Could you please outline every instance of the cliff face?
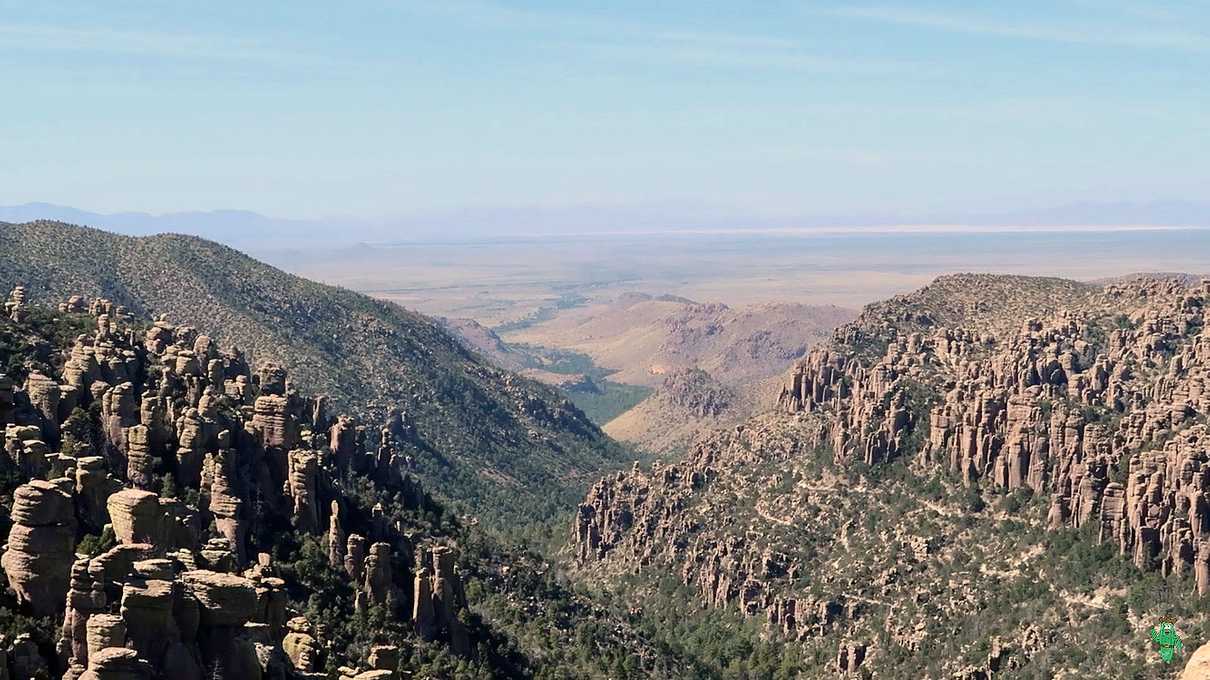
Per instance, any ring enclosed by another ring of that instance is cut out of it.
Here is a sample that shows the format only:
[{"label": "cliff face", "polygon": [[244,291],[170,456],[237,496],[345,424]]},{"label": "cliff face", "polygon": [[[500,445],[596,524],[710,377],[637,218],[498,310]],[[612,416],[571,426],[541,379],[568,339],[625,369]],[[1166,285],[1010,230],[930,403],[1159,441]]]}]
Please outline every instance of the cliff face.
[{"label": "cliff face", "polygon": [[[868,365],[836,349],[816,351],[793,371],[777,403],[788,413],[823,413],[829,424],[828,438],[838,461],[857,458],[874,465],[919,448],[922,464],[943,467],[968,486],[978,482],[1009,491],[1023,487],[1051,497],[1047,523],[1054,528],[1095,523],[1099,539],[1114,544],[1140,568],[1156,567],[1167,573],[1196,569],[1199,594],[1210,590],[1210,550],[1207,512],[1210,466],[1207,457],[1206,417],[1210,414],[1210,336],[1205,331],[1210,281],[1192,290],[1173,280],[1108,285],[1081,308],[1061,310],[1049,318],[1025,318],[1018,330],[999,337],[973,329],[938,328],[931,332],[891,336],[885,356]],[[913,390],[933,406],[910,410]]]},{"label": "cliff face", "polygon": [[[789,373],[773,413],[702,442],[681,463],[605,478],[595,485],[577,514],[573,543],[577,560],[590,574],[671,567],[707,601],[765,619],[771,632],[806,641],[835,625],[870,636],[871,649],[836,651],[836,669],[889,668],[896,654],[925,655],[946,625],[963,626],[983,620],[976,605],[990,606],[1008,589],[1027,587],[1030,578],[1055,585],[1035,595],[1049,619],[1073,614],[1073,598],[1112,604],[1107,588],[1134,587],[1117,566],[1101,564],[1107,574],[1081,586],[1054,564],[1055,553],[1070,534],[1120,556],[1140,575],[1152,570],[1198,595],[1210,590],[1210,463],[1206,420],[1210,413],[1210,337],[1205,329],[1210,283],[1189,287],[1182,281],[1147,277],[1098,287],[1051,280],[968,276],[943,279],[920,292],[871,306],[857,321],[838,330],[833,343],[815,350]],[[1014,649],[937,665],[957,673],[1044,664],[1028,655],[1045,641],[1025,616],[1000,611],[1008,626],[983,641]],[[1134,621],[1173,604],[1122,601]],[[989,499],[1001,508],[994,521],[983,507]],[[978,566],[974,581],[957,564]]]},{"label": "cliff face", "polygon": [[[7,480],[25,480],[13,490],[8,533],[0,563],[19,610],[61,622],[55,653],[48,655],[22,640],[4,642],[0,657],[0,677],[34,678],[40,670],[69,678],[324,678],[339,665],[349,677],[393,677],[400,658],[385,627],[375,653],[358,659],[335,638],[336,621],[304,617],[308,597],[333,597],[314,589],[317,569],[335,579],[347,571],[348,609],[387,617],[397,633],[445,646],[456,655],[471,656],[476,631],[462,622],[466,604],[456,550],[445,536],[417,529],[415,517],[439,511],[408,471],[411,461],[396,448],[406,431],[398,420],[386,424],[376,451],[366,448],[365,427],[349,416],[328,416],[324,399],[299,393],[282,367],[268,362],[252,368],[239,351],[224,350],[193,328],[161,320],[139,327],[124,309],[108,301],[74,298],[59,306],[58,315],[90,321],[93,327],[52,358],[52,375],[35,368],[20,376],[0,376],[0,424],[5,430],[0,467]],[[328,539],[327,565],[298,561],[298,541],[319,543]],[[7,322],[22,323],[33,312],[18,290],[6,303]],[[93,548],[78,549],[80,538],[88,536]]]}]

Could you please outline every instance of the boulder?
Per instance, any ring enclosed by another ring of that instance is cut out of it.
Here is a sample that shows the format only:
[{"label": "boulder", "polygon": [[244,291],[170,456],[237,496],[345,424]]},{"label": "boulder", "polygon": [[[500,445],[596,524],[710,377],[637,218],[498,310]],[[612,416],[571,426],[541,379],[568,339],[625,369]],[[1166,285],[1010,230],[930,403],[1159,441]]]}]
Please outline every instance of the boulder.
[{"label": "boulder", "polygon": [[1210,680],[1210,644],[1206,644],[1201,646],[1192,654],[1178,680]]},{"label": "boulder", "polygon": [[87,671],[81,676],[81,680],[146,680],[153,677],[153,670],[147,662],[138,658],[138,654],[132,649],[111,647],[103,649],[92,655]]},{"label": "boulder", "polygon": [[392,645],[376,645],[371,648],[367,661],[372,668],[378,670],[395,670],[398,668],[400,661],[399,649]]},{"label": "boulder", "polygon": [[240,627],[253,618],[257,611],[257,598],[255,589],[251,581],[239,576],[204,570],[195,570],[182,573],[181,579],[200,604],[200,621],[203,626],[219,626]]},{"label": "boulder", "polygon": [[161,545],[164,539],[165,519],[157,494],[139,489],[125,489],[110,496],[106,504],[115,535],[122,544],[144,544]]},{"label": "boulder", "polygon": [[125,625],[127,639],[143,658],[156,662],[161,661],[164,653],[170,644],[180,639],[180,633],[173,616],[174,600],[174,586],[172,581],[133,578],[125,583],[121,600],[121,615]]},{"label": "boulder", "polygon": [[[122,616],[111,614],[104,614],[98,613],[89,617],[86,626],[86,643],[89,657],[106,648],[118,648],[125,647],[126,641],[126,625]],[[83,660],[87,665],[87,659]]]},{"label": "boulder", "polygon": [[295,617],[286,624],[290,632],[286,634],[282,642],[282,647],[295,669],[299,671],[308,672],[318,671],[320,662],[320,646],[312,634],[309,622],[303,617]]}]

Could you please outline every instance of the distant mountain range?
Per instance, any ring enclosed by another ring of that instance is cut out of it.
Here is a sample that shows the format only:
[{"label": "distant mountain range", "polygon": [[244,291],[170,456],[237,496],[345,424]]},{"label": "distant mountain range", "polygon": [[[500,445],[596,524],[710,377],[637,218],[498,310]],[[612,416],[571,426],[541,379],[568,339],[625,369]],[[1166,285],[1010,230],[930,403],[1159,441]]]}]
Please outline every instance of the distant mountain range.
[{"label": "distant mountain range", "polygon": [[252,247],[270,247],[287,239],[297,245],[327,241],[331,230],[319,229],[321,222],[272,218],[254,212],[239,210],[196,211],[169,213],[157,215],[143,212],[98,213],[47,203],[28,203],[14,206],[0,206],[0,222],[20,223],[43,219],[98,228],[130,236],[144,236],[162,233],[175,233],[199,236],[233,246]]},{"label": "distant mountain range", "polygon": [[135,237],[168,232],[195,235],[236,247],[261,251],[351,244],[360,242],[453,241],[597,233],[633,233],[703,230],[747,230],[831,227],[853,228],[901,225],[1039,226],[1157,226],[1210,227],[1210,201],[1173,201],[1127,202],[1077,202],[1056,207],[1026,208],[1010,211],[965,213],[821,215],[798,217],[754,217],[723,209],[702,209],[692,212],[666,207],[583,206],[555,208],[468,209],[385,220],[353,218],[293,219],[275,218],[244,210],[193,211],[158,214],[139,212],[98,213],[49,203],[31,203],[0,207],[0,221],[15,223],[44,219],[96,227]]}]

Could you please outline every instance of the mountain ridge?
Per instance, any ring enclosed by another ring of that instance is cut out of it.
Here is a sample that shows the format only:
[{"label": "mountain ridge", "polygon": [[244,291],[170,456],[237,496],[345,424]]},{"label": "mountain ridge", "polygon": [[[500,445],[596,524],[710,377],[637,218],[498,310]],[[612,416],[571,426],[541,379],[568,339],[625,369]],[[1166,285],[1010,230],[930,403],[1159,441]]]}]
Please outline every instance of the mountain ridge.
[{"label": "mountain ridge", "polygon": [[693,678],[688,659],[655,647],[628,618],[570,590],[542,556],[504,543],[449,512],[411,475],[406,422],[387,421],[377,447],[367,447],[356,419],[330,411],[324,398],[297,391],[283,367],[269,360],[252,367],[242,353],[219,349],[206,330],[135,316],[108,300],[75,295],[55,305],[39,305],[17,287],[3,304],[0,320],[0,426],[6,435],[0,462],[0,574],[0,676],[20,680],[172,677],[383,680],[395,677],[524,678],[603,677],[616,666],[669,670]]},{"label": "mountain ridge", "polygon": [[[256,357],[272,357],[288,366],[301,388],[329,395],[337,407],[363,409],[373,421],[400,410],[413,420],[418,433],[417,464],[435,493],[477,509],[490,508],[502,526],[528,514],[547,518],[574,503],[573,489],[584,487],[591,471],[616,466],[630,458],[556,391],[481,362],[434,321],[413,312],[347,290],[308,281],[259,262],[231,248],[191,236],[128,237],[51,221],[18,225],[0,224],[0,247],[7,255],[0,263],[0,287],[24,286],[31,301],[53,301],[74,294],[109,298],[141,315],[166,313],[174,323],[221,329],[215,341],[236,345]],[[511,480],[520,477],[528,483],[522,488]]]},{"label": "mountain ridge", "polygon": [[[697,230],[755,230],[835,227],[850,228],[913,225],[944,225],[1048,227],[1145,226],[1210,228],[1210,202],[1190,200],[1156,200],[1152,201],[1085,201],[1024,210],[951,212],[946,214],[916,213],[809,215],[766,217],[721,210],[708,213],[662,208],[591,206],[564,208],[485,208],[379,220],[347,217],[295,219],[273,217],[243,209],[184,210],[159,214],[129,211],[106,213],[43,202],[34,202],[0,207],[0,222],[21,223],[40,219],[85,224],[130,235],[147,235],[180,231],[241,247],[271,248],[285,238],[315,246],[350,245],[350,241],[397,242],[409,239],[429,240],[498,238],[500,233],[514,233],[528,237],[599,233],[689,232]],[[317,237],[308,237],[310,231],[321,232]]]},{"label": "mountain ridge", "polygon": [[[1166,671],[1140,635],[1159,621],[1178,621],[1190,647],[1210,639],[1210,529],[1207,443],[1210,283],[1188,286],[1187,277],[1144,276],[1101,286],[1045,277],[964,274],[942,277],[920,290],[870,305],[786,374],[776,410],[702,439],[683,460],[601,479],[580,506],[569,546],[582,578],[609,582],[636,571],[673,576],[703,600],[800,647],[815,673],[857,673],[872,677],[1164,677]],[[1066,622],[1077,620],[1078,630],[1061,633]]]}]

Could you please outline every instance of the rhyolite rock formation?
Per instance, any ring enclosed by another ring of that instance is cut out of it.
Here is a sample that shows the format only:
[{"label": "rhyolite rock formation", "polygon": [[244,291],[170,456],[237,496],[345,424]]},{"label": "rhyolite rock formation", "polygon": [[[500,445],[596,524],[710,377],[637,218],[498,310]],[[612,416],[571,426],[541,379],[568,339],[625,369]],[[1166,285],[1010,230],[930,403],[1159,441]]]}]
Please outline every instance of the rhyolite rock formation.
[{"label": "rhyolite rock formation", "polygon": [[69,581],[76,537],[76,522],[71,491],[74,487],[70,479],[60,478],[53,481],[34,480],[18,488],[14,494],[11,519],[12,523],[4,553],[0,560],[10,587],[15,591],[19,602],[29,606],[34,615],[45,616],[58,610]]},{"label": "rhyolite rock formation", "polygon": [[[302,395],[292,387],[284,367],[267,362],[253,371],[240,351],[219,349],[209,337],[160,317],[140,334],[125,311],[105,301],[74,297],[59,306],[60,313],[92,314],[96,330],[64,348],[59,373],[31,372],[21,384],[0,375],[0,426],[4,431],[3,468],[28,480],[14,490],[9,530],[0,560],[7,583],[23,612],[62,621],[54,657],[45,657],[34,644],[0,644],[0,678],[28,679],[42,669],[66,678],[318,678],[348,650],[333,649],[324,621],[308,621],[287,596],[290,587],[268,553],[276,532],[293,531],[322,543],[335,574],[346,572],[359,609],[380,608],[413,626],[420,637],[450,645],[456,654],[471,655],[474,649],[458,614],[466,605],[452,548],[420,542],[382,503],[364,509],[346,493],[342,478],[361,474],[397,499],[397,510],[431,511],[431,502],[394,451],[394,425],[382,429],[384,439],[368,454],[367,428],[348,415],[329,420],[322,398]],[[352,677],[393,678],[401,662],[397,647],[379,644],[356,662],[369,668],[348,668]],[[5,307],[10,318],[24,318],[28,305],[18,289]],[[98,547],[92,555],[77,552],[85,535]],[[78,427],[91,411],[96,416],[93,432]],[[416,593],[416,578],[427,585]]]},{"label": "rhyolite rock formation", "polygon": [[[943,621],[959,622],[967,602],[977,603],[979,585],[946,576],[947,594],[900,591],[903,582],[925,583],[945,551],[939,543],[964,541],[957,510],[935,504],[895,508],[954,528],[953,533],[918,534],[913,522],[863,527],[859,508],[883,507],[868,487],[845,480],[843,470],[874,470],[901,461],[922,483],[936,475],[977,495],[1036,497],[1044,506],[1041,529],[1081,531],[1143,569],[1188,581],[1192,597],[1208,595],[1210,581],[1210,281],[1192,285],[1181,279],[1145,277],[1100,285],[1021,277],[966,275],[941,278],[929,288],[868,307],[858,320],[837,330],[833,342],[813,350],[789,372],[771,413],[699,442],[682,462],[607,476],[595,485],[580,506],[572,528],[572,549],[583,570],[606,573],[667,569],[711,604],[765,620],[769,633],[796,640],[812,640],[836,625],[853,629],[873,608],[889,618],[869,625],[888,631],[897,646],[918,649],[927,616],[914,618],[921,630],[899,629],[889,621],[908,600],[915,607],[945,596]],[[984,677],[1025,662],[1027,651],[1046,646],[1036,630],[1024,627],[975,667],[951,669],[961,677]],[[886,649],[858,642],[835,649],[835,671],[850,672],[887,663]],[[861,568],[882,570],[852,579],[838,564],[855,551],[867,557]],[[1042,553],[1003,557],[1017,570]],[[852,537],[882,531],[875,544],[857,545]]]},{"label": "rhyolite rock formation", "polygon": [[[996,334],[965,328],[936,327],[927,332],[891,333],[884,356],[864,361],[835,347],[817,350],[793,371],[778,404],[791,413],[821,413],[828,423],[826,437],[838,459],[856,458],[873,465],[919,449],[925,463],[945,468],[968,485],[981,481],[1006,490],[1025,488],[1051,497],[1050,524],[1057,527],[1096,523],[1100,540],[1114,544],[1140,567],[1179,573],[1196,569],[1199,594],[1210,590],[1210,556],[1204,544],[1210,536],[1210,461],[1205,452],[1210,441],[1204,421],[1210,410],[1210,339],[1204,328],[1210,302],[1210,281],[1190,290],[1175,280],[1106,285],[1079,308],[1057,310],[1048,318],[1027,318],[1017,328]],[[912,410],[913,392],[923,393]]]}]

